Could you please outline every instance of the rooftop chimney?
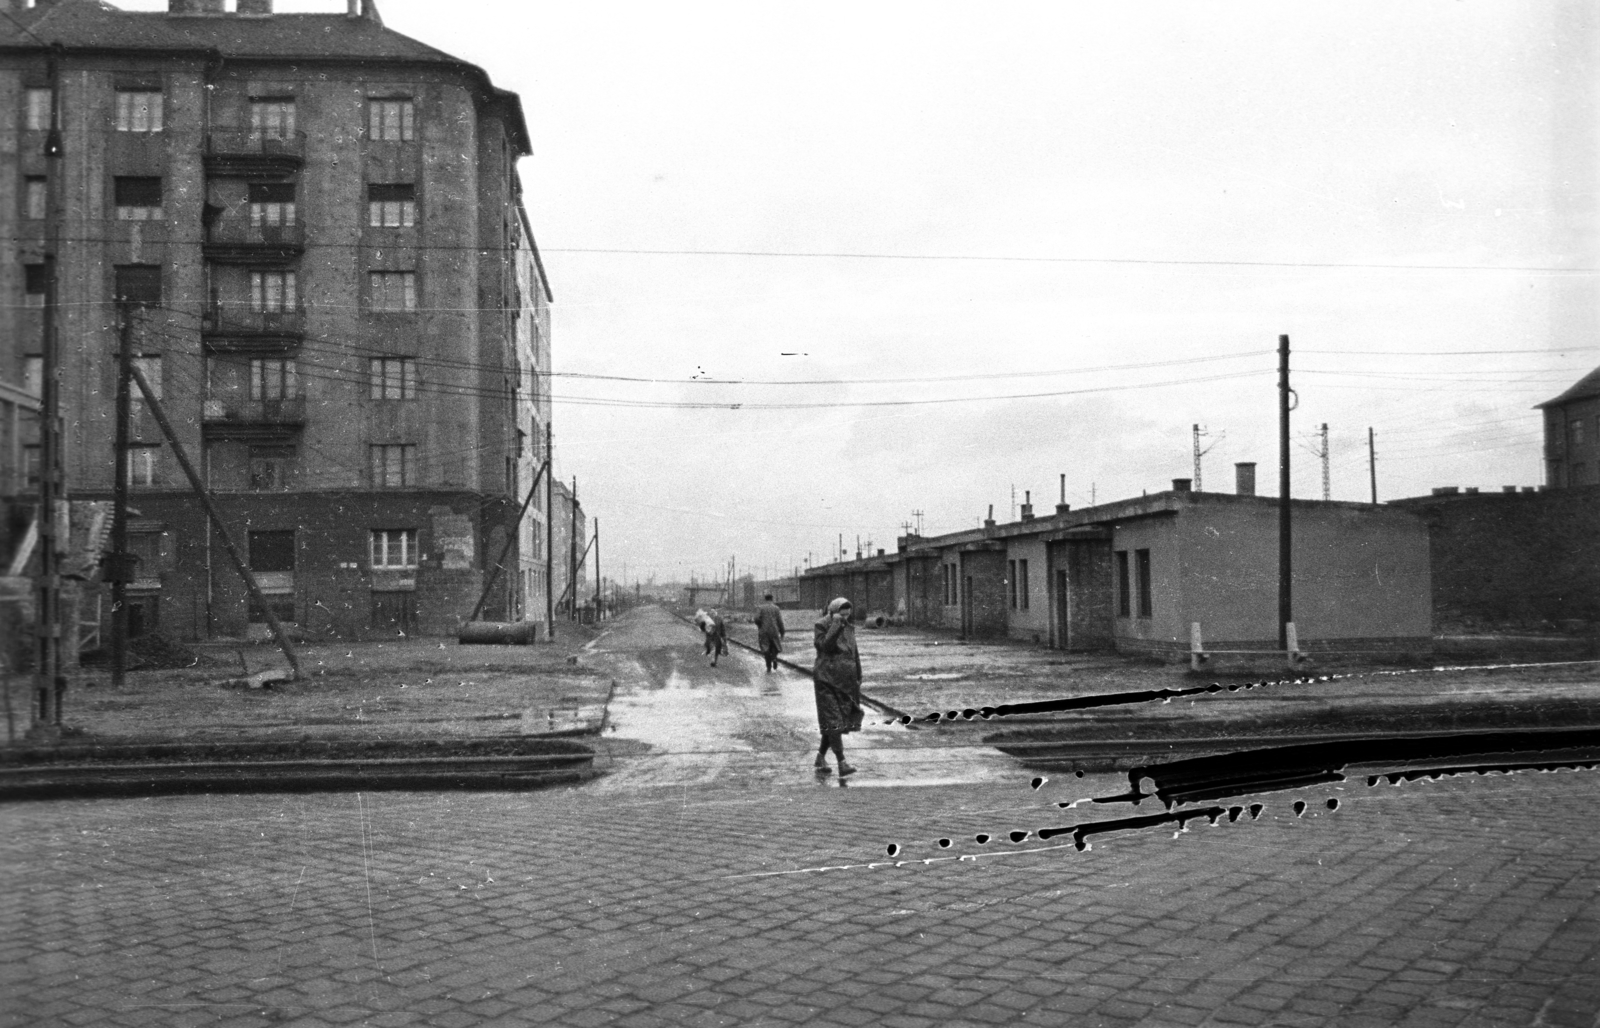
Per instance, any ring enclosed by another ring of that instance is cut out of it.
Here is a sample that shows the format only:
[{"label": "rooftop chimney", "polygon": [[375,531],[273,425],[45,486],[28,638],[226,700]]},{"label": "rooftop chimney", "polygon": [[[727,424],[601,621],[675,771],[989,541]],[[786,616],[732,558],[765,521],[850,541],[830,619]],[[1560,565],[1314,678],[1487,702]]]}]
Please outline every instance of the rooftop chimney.
[{"label": "rooftop chimney", "polygon": [[1518,487],[1514,485],[1502,486],[1502,492],[1508,494],[1513,494],[1518,491]]},{"label": "rooftop chimney", "polygon": [[995,522],[993,514],[993,506],[991,503],[988,508],[988,514],[984,524],[984,528],[992,528],[995,526]]},{"label": "rooftop chimney", "polygon": [[1235,464],[1236,470],[1236,493],[1240,496],[1256,496],[1256,462],[1239,462]]},{"label": "rooftop chimney", "polygon": [[1192,479],[1188,478],[1176,478],[1172,480],[1172,491],[1179,493],[1188,493],[1192,491]]},{"label": "rooftop chimney", "polygon": [[1025,499],[1021,509],[1021,520],[1026,521],[1034,519],[1033,508],[1031,502],[1031,491],[1025,491]]}]

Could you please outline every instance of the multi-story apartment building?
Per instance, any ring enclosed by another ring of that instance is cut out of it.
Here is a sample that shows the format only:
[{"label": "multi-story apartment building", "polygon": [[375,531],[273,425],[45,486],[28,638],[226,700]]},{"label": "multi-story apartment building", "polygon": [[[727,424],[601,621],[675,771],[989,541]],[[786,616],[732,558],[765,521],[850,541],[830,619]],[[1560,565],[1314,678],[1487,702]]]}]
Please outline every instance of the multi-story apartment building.
[{"label": "multi-story apartment building", "polygon": [[1537,406],[1544,411],[1546,482],[1551,489],[1600,484],[1600,368],[1596,368],[1560,395]]},{"label": "multi-story apartment building", "polygon": [[[75,499],[111,496],[119,326],[126,319],[136,357],[278,615],[312,637],[453,632],[475,603],[542,460],[549,418],[549,289],[522,204],[516,161],[532,151],[517,95],[495,87],[483,70],[384,27],[371,0],[324,14],[274,13],[271,0],[170,0],[168,11],[123,11],[96,0],[0,0],[0,221],[15,257],[0,265],[0,378],[39,392],[48,233],[59,237],[55,302],[66,487]],[[263,626],[146,403],[136,399],[132,419],[130,548],[140,559],[131,591],[135,630],[157,628],[174,638],[244,635]],[[543,488],[524,522],[483,616],[541,618],[545,608]],[[25,493],[36,476],[36,448],[24,445],[21,473],[0,477]],[[61,156],[45,156],[53,116],[58,121]]]}]

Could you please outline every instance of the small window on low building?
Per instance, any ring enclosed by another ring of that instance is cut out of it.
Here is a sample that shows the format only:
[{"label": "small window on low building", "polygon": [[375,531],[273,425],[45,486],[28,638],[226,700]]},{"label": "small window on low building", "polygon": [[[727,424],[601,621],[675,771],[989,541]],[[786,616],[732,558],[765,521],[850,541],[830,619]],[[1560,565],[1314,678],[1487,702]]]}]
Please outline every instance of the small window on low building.
[{"label": "small window on low building", "polygon": [[413,227],[416,222],[416,192],[414,184],[370,184],[368,188],[369,222],[370,227]]},{"label": "small window on low building", "polygon": [[1010,609],[1018,609],[1017,570],[1017,561],[1011,559],[1008,563],[1007,585],[1008,589],[1008,602]]},{"label": "small window on low building", "polygon": [[413,100],[408,97],[376,98],[369,101],[369,137],[374,140],[401,141],[412,141],[414,137],[415,110]]},{"label": "small window on low building", "polygon": [[46,265],[42,263],[24,264],[24,305],[30,307],[41,307],[45,304],[47,293],[47,274]]},{"label": "small window on low building", "polygon": [[1150,549],[1139,549],[1135,551],[1138,595],[1138,612],[1140,617],[1151,617],[1153,612],[1153,604]]},{"label": "small window on low building", "polygon": [[120,132],[150,133],[163,131],[163,94],[160,90],[138,89],[122,89],[117,91],[116,129]]},{"label": "small window on low building", "polygon": [[1114,552],[1117,584],[1117,612],[1119,616],[1126,617],[1131,616],[1132,610],[1130,569],[1128,552],[1123,550]]},{"label": "small window on low building", "polygon": [[1029,562],[1026,558],[1018,561],[1018,584],[1019,606],[1022,610],[1030,610],[1029,595]]},{"label": "small window on low building", "polygon": [[163,217],[162,202],[162,180],[158,177],[139,177],[119,176],[114,179],[115,216],[117,220],[131,221],[159,220]]},{"label": "small window on low building", "polygon": [[48,176],[25,176],[23,202],[25,219],[42,220],[48,218]]}]

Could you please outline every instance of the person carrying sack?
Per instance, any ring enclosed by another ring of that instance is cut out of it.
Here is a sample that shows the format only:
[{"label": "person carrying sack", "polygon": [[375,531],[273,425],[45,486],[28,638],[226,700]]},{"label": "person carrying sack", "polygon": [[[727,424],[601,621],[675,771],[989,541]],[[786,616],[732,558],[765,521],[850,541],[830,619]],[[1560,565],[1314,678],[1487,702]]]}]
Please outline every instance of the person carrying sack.
[{"label": "person carrying sack", "polygon": [[834,599],[814,627],[815,656],[813,678],[821,741],[814,763],[815,770],[822,775],[830,772],[825,755],[831,749],[835,755],[840,776],[852,775],[857,769],[845,761],[842,742],[843,734],[861,729],[863,718],[861,699],[861,666],[851,619],[852,605],[848,599],[842,597]]}]

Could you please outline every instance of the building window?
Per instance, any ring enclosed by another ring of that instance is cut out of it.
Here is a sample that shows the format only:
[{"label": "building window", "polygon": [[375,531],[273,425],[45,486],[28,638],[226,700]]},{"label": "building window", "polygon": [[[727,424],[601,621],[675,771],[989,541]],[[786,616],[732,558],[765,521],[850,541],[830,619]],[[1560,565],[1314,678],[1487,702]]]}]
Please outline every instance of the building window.
[{"label": "building window", "polygon": [[380,529],[371,531],[371,565],[375,568],[415,568],[418,564],[417,529]]},{"label": "building window", "polygon": [[1571,465],[1569,476],[1568,485],[1573,486],[1586,485],[1588,480],[1586,464],[1580,462],[1576,462]]},{"label": "building window", "polygon": [[24,305],[30,307],[41,307],[45,304],[47,292],[47,278],[46,265],[42,263],[24,265]]},{"label": "building window", "polygon": [[1017,569],[1018,562],[1011,559],[1008,563],[1007,585],[1008,589],[1008,603],[1010,608],[1014,610],[1018,608]]},{"label": "building window", "polygon": [[[162,359],[160,355],[143,355],[134,357],[132,363],[144,377],[156,399],[160,400],[163,395]],[[136,381],[131,383],[131,396],[134,403],[144,403],[143,393]]]},{"label": "building window", "polygon": [[384,400],[407,400],[416,398],[417,386],[415,360],[411,358],[373,358],[369,360],[370,384],[370,398]]},{"label": "building window", "polygon": [[162,267],[150,265],[124,265],[115,267],[114,299],[119,303],[142,307],[160,306],[162,299]]},{"label": "building window", "polygon": [[162,220],[162,180],[158,177],[133,177],[119,176],[114,179],[114,193],[115,215],[117,220],[131,221]]},{"label": "building window", "polygon": [[1583,446],[1585,441],[1584,428],[1584,423],[1582,419],[1573,419],[1570,423],[1571,446],[1575,447],[1579,447]]},{"label": "building window", "polygon": [[372,309],[380,311],[409,311],[417,308],[416,273],[409,271],[375,271],[369,273],[369,281]]},{"label": "building window", "polygon": [[248,533],[248,546],[249,566],[252,571],[274,573],[291,572],[295,571],[295,531],[291,530],[253,531]]},{"label": "building window", "polygon": [[293,225],[297,222],[296,189],[294,182],[279,183],[249,183],[247,191],[251,226],[257,228]]},{"label": "building window", "polygon": [[51,126],[51,109],[52,91],[48,88],[29,88],[24,90],[25,102],[25,127],[29,130],[48,130]]},{"label": "building window", "polygon": [[296,131],[296,118],[295,101],[293,97],[261,97],[250,100],[250,127],[253,134],[266,138],[283,139],[292,137]]},{"label": "building window", "polygon": [[1135,550],[1138,594],[1138,612],[1140,617],[1151,617],[1153,612],[1150,551],[1147,549]]},{"label": "building window", "polygon": [[278,445],[251,445],[248,449],[248,464],[249,488],[254,491],[280,491],[288,488],[289,471],[296,456],[296,447],[291,444]]},{"label": "building window", "polygon": [[402,487],[412,484],[415,446],[411,444],[377,444],[370,446],[370,454],[372,481],[375,488],[387,488]]},{"label": "building window", "polygon": [[255,400],[266,400],[271,401],[289,399],[297,396],[296,373],[296,363],[293,359],[273,358],[255,358],[250,360],[250,399]]},{"label": "building window", "polygon": [[369,100],[369,137],[374,140],[409,141],[414,140],[414,101],[410,98],[385,98]]},{"label": "building window", "polygon": [[48,180],[46,176],[26,176],[24,184],[24,217],[33,220],[42,220],[48,217]]},{"label": "building window", "polygon": [[163,131],[163,93],[157,90],[137,89],[117,90],[116,130],[120,132],[151,133]]},{"label": "building window", "polygon": [[40,469],[41,453],[40,446],[36,444],[27,444],[22,447],[23,475],[25,486],[30,487],[37,487],[40,482]]},{"label": "building window", "polygon": [[252,310],[266,313],[278,313],[295,310],[297,306],[296,273],[292,271],[251,271],[250,276]]},{"label": "building window", "polygon": [[43,355],[26,355],[23,359],[23,370],[22,387],[25,393],[35,396],[42,396],[43,376]]},{"label": "building window", "polygon": [[414,227],[416,220],[415,186],[411,184],[373,184],[368,186],[369,222],[370,227]]},{"label": "building window", "polygon": [[131,444],[128,450],[128,485],[132,487],[148,487],[158,485],[159,446],[152,444]]},{"label": "building window", "polygon": [[1117,597],[1118,615],[1124,617],[1131,616],[1132,608],[1131,602],[1130,575],[1129,561],[1127,551],[1115,551],[1115,559],[1117,582]]},{"label": "building window", "polygon": [[1029,563],[1027,559],[1018,561],[1018,588],[1020,609],[1025,610],[1030,609],[1029,594]]}]

